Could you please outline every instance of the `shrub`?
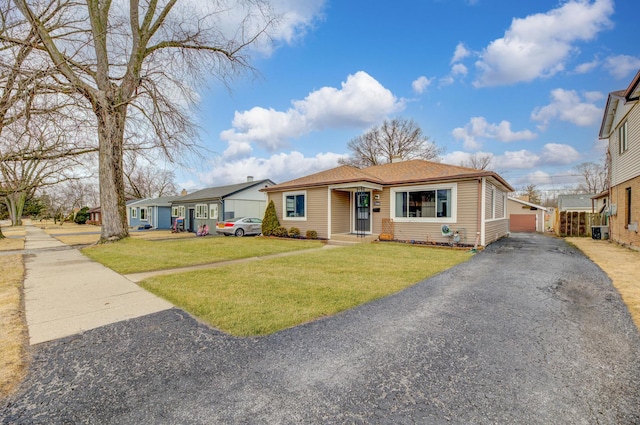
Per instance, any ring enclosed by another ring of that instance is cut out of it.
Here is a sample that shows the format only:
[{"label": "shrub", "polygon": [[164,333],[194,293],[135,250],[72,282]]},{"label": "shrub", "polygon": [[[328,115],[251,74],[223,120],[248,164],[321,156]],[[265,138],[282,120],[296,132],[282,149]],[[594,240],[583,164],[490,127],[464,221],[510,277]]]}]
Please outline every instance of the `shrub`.
[{"label": "shrub", "polygon": [[74,217],[74,222],[78,224],[85,224],[89,218],[90,216],[89,211],[88,213],[89,208],[88,207],[84,207],[79,211],[77,212],[75,218]]},{"label": "shrub", "polygon": [[269,236],[274,235],[275,230],[280,226],[277,216],[274,202],[271,200],[266,208],[262,224],[262,234],[265,236]]},{"label": "shrub", "polygon": [[285,226],[278,226],[273,230],[272,235],[278,237],[288,237],[288,232]]},{"label": "shrub", "polygon": [[309,239],[317,239],[318,235],[317,236],[317,231],[313,230],[307,230],[306,233],[306,238]]},{"label": "shrub", "polygon": [[288,233],[289,237],[296,238],[300,237],[300,235],[301,233],[299,228],[295,227],[291,227]]}]

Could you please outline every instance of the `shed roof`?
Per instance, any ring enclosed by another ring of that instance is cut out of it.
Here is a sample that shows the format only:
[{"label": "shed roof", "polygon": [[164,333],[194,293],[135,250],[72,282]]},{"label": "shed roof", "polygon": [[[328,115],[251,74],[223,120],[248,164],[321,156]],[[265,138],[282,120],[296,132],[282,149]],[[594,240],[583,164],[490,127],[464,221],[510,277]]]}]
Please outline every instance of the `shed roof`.
[{"label": "shed roof", "polygon": [[584,210],[589,210],[592,208],[591,199],[596,194],[576,194],[572,195],[558,195],[558,207],[559,211]]}]

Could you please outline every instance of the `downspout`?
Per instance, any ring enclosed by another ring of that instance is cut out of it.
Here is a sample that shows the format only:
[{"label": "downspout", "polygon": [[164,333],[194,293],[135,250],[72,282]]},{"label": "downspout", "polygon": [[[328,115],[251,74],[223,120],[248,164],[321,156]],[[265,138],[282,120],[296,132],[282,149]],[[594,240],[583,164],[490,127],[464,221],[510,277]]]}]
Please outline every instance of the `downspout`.
[{"label": "downspout", "polygon": [[476,238],[474,248],[476,252],[481,239],[483,218],[482,218],[484,209],[482,207],[482,195],[483,179],[479,177],[478,182],[478,196],[477,203],[478,207],[477,218],[477,227]]}]

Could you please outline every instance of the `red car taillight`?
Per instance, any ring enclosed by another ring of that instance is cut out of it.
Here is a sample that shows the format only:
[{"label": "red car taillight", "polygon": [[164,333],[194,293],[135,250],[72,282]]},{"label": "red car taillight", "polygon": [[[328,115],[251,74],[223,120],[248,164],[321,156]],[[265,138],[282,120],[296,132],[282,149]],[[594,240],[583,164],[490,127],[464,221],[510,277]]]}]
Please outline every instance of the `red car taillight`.
[{"label": "red car taillight", "polygon": [[225,227],[233,227],[234,225],[234,223],[226,222],[225,225]]}]

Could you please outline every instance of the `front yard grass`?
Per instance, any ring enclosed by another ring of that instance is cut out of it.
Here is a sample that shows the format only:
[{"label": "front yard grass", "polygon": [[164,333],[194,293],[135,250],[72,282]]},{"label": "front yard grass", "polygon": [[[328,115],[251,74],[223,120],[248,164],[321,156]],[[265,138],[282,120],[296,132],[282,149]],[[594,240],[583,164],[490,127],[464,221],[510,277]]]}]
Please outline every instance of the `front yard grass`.
[{"label": "front yard grass", "polygon": [[470,258],[471,254],[465,251],[422,247],[388,243],[377,243],[310,252],[293,256],[268,259],[262,261],[220,267],[215,269],[152,277],[141,282],[142,287],[162,297],[214,327],[236,336],[264,335],[337,313],[397,292]]},{"label": "front yard grass", "polygon": [[238,238],[234,237],[205,237],[184,239],[152,241],[133,238],[127,238],[116,243],[96,245],[82,249],[83,254],[122,274],[134,273],[157,270],[176,268],[267,255],[321,247],[323,242],[307,240],[287,240],[257,237]]},{"label": "front yard grass", "polygon": [[[27,365],[27,332],[24,314],[22,296],[22,286],[24,275],[24,270],[22,254],[16,254],[3,257],[0,263],[0,381],[0,399],[7,395],[21,380],[26,373]],[[8,240],[2,239],[0,245],[2,245]]]}]

